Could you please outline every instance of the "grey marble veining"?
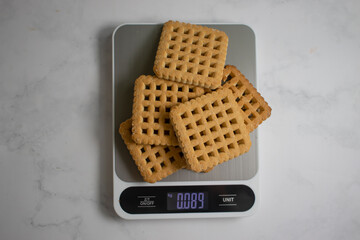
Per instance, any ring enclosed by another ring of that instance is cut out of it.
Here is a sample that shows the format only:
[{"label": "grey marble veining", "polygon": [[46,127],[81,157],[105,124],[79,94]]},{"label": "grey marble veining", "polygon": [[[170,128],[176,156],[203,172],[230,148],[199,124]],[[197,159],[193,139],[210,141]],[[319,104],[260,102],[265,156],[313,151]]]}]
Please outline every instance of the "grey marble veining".
[{"label": "grey marble veining", "polygon": [[[240,235],[245,239],[357,239],[360,235],[360,127],[360,80],[360,6],[359,1],[289,1],[283,0],[261,1],[182,1],[170,3],[166,1],[80,1],[0,0],[0,239],[166,239],[170,236],[174,239],[200,238],[215,239]],[[256,214],[245,219],[218,219],[155,221],[125,221],[117,217],[112,208],[111,114],[111,33],[117,25],[127,22],[163,22],[169,19],[208,23],[235,22],[249,25],[256,33],[258,89],[273,108],[272,117],[259,127],[260,206]]]}]

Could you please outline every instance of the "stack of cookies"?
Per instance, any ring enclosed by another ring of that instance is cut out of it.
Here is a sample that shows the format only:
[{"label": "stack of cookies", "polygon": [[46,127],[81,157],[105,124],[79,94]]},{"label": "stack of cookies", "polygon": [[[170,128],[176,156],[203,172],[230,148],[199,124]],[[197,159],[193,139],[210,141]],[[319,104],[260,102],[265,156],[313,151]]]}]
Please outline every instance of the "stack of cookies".
[{"label": "stack of cookies", "polygon": [[135,81],[132,117],[120,125],[119,131],[145,181],[153,183],[166,177],[180,169],[185,168],[198,172],[207,172],[211,170],[217,165],[234,158],[249,151],[251,144],[249,133],[271,115],[271,109],[259,93],[235,66],[225,65],[228,43],[228,37],[224,32],[202,26],[170,21],[163,26],[153,69],[156,76],[141,76]]}]

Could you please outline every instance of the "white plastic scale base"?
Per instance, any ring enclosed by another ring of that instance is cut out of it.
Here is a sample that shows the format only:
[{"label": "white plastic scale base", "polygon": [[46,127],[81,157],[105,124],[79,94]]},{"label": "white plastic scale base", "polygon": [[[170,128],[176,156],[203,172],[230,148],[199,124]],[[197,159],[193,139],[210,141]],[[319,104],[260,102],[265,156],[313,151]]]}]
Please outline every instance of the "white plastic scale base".
[{"label": "white plastic scale base", "polygon": [[[148,75],[153,75],[152,69],[156,51],[161,32],[162,24],[123,24],[115,29],[113,37],[113,163],[114,209],[119,216],[125,219],[155,219],[188,218],[243,217],[251,215],[256,209],[259,201],[258,196],[258,154],[257,133],[256,129],[250,134],[252,145],[250,152],[215,167],[210,173],[197,173],[187,170],[181,170],[166,178],[154,184],[147,183],[143,181],[129,153],[118,132],[119,124],[131,117],[134,81],[138,77],[143,74]],[[237,66],[244,75],[256,86],[255,36],[253,31],[245,25],[231,24],[204,24],[226,32],[229,37],[229,43],[226,63]]]}]

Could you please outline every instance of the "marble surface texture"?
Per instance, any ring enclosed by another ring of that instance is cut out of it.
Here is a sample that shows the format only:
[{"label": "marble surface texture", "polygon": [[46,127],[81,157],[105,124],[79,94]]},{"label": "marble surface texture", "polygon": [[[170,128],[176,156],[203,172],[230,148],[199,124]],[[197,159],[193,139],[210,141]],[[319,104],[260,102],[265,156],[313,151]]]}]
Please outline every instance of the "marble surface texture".
[{"label": "marble surface texture", "polygon": [[[219,239],[230,236],[245,239],[359,239],[360,235],[360,48],[360,2],[356,0],[348,1],[292,1],[282,0],[260,1],[192,1],[187,0],[172,2],[163,0],[155,1],[104,1],[86,0],[82,1],[0,0],[0,239],[56,240],[79,239]],[[272,117],[261,126],[259,132],[260,191],[261,199],[258,211],[252,217],[233,219],[214,219],[135,221],[125,221],[116,216],[112,207],[111,111],[111,33],[117,25],[127,22],[164,22],[170,19],[193,22],[221,23],[225,22],[248,24],[256,33],[258,87],[273,109]]]}]

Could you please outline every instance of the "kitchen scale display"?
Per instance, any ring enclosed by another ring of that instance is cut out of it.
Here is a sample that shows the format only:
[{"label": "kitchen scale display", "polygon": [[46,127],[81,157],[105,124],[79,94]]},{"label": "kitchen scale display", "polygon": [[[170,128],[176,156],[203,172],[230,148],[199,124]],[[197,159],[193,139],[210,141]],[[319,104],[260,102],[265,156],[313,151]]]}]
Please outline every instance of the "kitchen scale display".
[{"label": "kitchen scale display", "polygon": [[[119,125],[131,117],[134,81],[141,75],[154,75],[152,69],[161,32],[162,24],[125,24],[116,28],[113,35],[113,161],[114,209],[120,217],[127,219],[153,219],[186,218],[233,217],[249,216],[253,213],[258,203],[258,166],[257,129],[250,134],[252,146],[249,152],[216,167],[208,173],[197,173],[187,170],[181,170],[156,183],[152,184],[143,181],[118,131]],[[256,82],[255,37],[253,31],[245,25],[231,24],[200,24],[224,31],[229,37],[226,64],[236,65],[256,88]]]},{"label": "kitchen scale display", "polygon": [[167,209],[168,211],[189,210],[208,210],[208,193],[206,192],[171,192],[167,193]]},{"label": "kitchen scale display", "polygon": [[182,186],[140,187],[131,187],[124,190],[120,197],[120,207],[126,212],[132,214],[145,214],[168,213],[180,213],[233,212],[243,212],[247,211],[253,206],[255,199],[254,193],[247,185],[201,185],[199,186]]}]

